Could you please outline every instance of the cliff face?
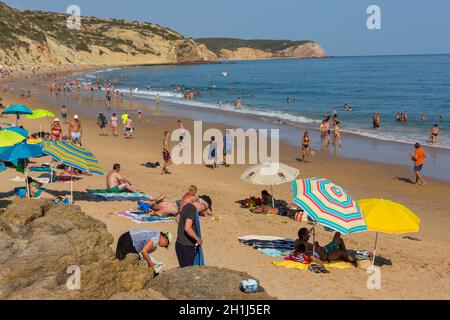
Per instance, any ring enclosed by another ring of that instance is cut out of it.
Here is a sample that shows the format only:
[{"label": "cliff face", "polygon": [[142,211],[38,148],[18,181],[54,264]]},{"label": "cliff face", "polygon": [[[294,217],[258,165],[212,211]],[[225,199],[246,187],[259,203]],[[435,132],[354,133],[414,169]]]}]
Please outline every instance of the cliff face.
[{"label": "cliff face", "polygon": [[0,3],[0,63],[7,65],[43,66],[50,65],[109,65],[168,64],[204,62],[217,59],[216,55],[208,50],[204,45],[197,44],[194,40],[185,38],[180,34],[172,30],[148,23],[131,22],[122,20],[99,19],[91,17],[81,17],[81,30],[71,30],[67,28],[67,15],[60,14],[17,10]]},{"label": "cliff face", "polygon": [[225,60],[320,57],[324,56],[324,50],[316,43],[309,41],[267,40],[247,40],[223,38],[200,39],[196,40],[189,39],[174,31],[154,24],[111,19],[100,19],[93,17],[81,17],[81,30],[71,30],[67,27],[68,15],[45,12],[13,9],[0,1],[0,64],[10,66],[40,67],[82,65],[97,66],[117,66],[155,64],[201,63],[210,61]]}]

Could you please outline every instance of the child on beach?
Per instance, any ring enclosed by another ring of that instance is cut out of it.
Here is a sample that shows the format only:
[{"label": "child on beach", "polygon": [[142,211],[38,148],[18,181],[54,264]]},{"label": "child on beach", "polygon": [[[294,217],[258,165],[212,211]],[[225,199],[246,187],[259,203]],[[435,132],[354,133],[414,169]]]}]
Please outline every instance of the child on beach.
[{"label": "child on beach", "polygon": [[215,138],[214,135],[211,139],[209,147],[209,160],[212,160],[212,167],[213,169],[217,168],[217,142],[215,142]]},{"label": "child on beach", "polygon": [[113,133],[113,136],[117,137],[118,135],[118,119],[116,115],[116,113],[113,113],[112,117],[111,118],[111,125]]},{"label": "child on beach", "polygon": [[188,191],[183,197],[181,201],[181,208],[183,208],[186,204],[191,203],[191,204],[197,201],[198,199],[197,195],[198,191],[198,190],[197,186],[193,185],[191,185],[188,190]]}]

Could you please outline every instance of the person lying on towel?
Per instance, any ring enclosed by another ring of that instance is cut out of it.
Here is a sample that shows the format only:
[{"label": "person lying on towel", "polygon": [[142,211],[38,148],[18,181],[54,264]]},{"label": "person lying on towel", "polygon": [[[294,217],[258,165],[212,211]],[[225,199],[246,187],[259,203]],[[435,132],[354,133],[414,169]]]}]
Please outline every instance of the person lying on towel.
[{"label": "person lying on towel", "polygon": [[107,192],[114,193],[127,192],[131,193],[135,193],[139,192],[135,190],[130,181],[124,178],[120,175],[121,168],[120,164],[116,164],[113,166],[113,170],[108,173],[107,178],[107,188],[108,188]]}]

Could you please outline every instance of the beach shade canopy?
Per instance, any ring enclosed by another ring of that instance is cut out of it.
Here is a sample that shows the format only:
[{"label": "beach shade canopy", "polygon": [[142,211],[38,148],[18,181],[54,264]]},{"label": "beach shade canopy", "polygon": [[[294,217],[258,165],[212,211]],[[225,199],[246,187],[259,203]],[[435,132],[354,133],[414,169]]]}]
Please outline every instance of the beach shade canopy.
[{"label": "beach shade canopy", "polygon": [[22,128],[18,127],[10,126],[12,127],[9,127],[2,130],[4,130],[14,132],[19,134],[25,138],[29,137],[28,136],[28,131]]},{"label": "beach shade canopy", "polygon": [[358,204],[340,187],[326,179],[318,178],[313,178],[309,179],[292,181],[293,191],[293,201],[299,206],[308,214],[310,218],[326,227],[345,234],[368,231],[362,211]]},{"label": "beach shade canopy", "polygon": [[55,118],[55,115],[51,112],[47,110],[43,109],[36,109],[38,110],[34,110],[31,115],[26,116],[26,118],[31,119],[39,119],[48,117],[53,118]]},{"label": "beach shade canopy", "polygon": [[100,166],[98,161],[93,154],[86,149],[70,142],[64,141],[51,141],[42,143],[42,149],[44,153],[50,156],[56,160],[76,169],[86,172],[94,174],[103,175],[104,173]]},{"label": "beach shade canopy", "polygon": [[25,137],[22,135],[13,131],[7,130],[1,130],[0,133],[0,148],[9,147],[19,143],[25,140]]},{"label": "beach shade canopy", "polygon": [[2,113],[7,115],[11,115],[12,114],[17,116],[16,126],[17,125],[20,118],[20,115],[30,115],[34,112],[25,106],[16,104],[14,105],[12,105],[4,110]]},{"label": "beach shade canopy", "polygon": [[396,234],[411,233],[415,233],[419,231],[420,222],[420,218],[407,208],[400,204],[392,201],[381,199],[367,199],[356,201],[361,208],[369,231]]},{"label": "beach shade canopy", "polygon": [[5,161],[14,162],[18,160],[33,158],[36,158],[44,156],[41,146],[37,145],[29,144],[25,143],[21,143],[10,147],[5,148],[5,149],[0,155],[0,160]]},{"label": "beach shade canopy", "polygon": [[368,230],[376,232],[373,260],[372,264],[375,265],[376,251],[379,234],[380,232],[393,234],[414,233],[419,231],[420,223],[420,218],[417,216],[410,210],[401,204],[387,200],[381,199],[366,199],[357,201],[363,212],[367,224]]},{"label": "beach shade canopy", "polygon": [[299,174],[299,170],[286,165],[281,163],[266,162],[266,163],[261,164],[253,166],[246,170],[241,176],[241,180],[245,181],[252,184],[262,185],[267,186],[271,186],[272,190],[272,198],[274,202],[273,186],[279,185],[290,182],[297,178]]}]

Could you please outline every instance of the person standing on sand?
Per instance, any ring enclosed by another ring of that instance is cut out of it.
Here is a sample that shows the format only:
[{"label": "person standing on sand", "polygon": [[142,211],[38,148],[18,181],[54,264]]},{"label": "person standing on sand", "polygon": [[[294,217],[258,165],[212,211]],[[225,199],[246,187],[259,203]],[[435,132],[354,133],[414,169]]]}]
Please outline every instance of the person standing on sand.
[{"label": "person standing on sand", "polygon": [[426,156],[426,154],[419,143],[415,143],[415,152],[414,154],[410,154],[411,159],[414,163],[414,171],[416,176],[415,179],[415,184],[417,185],[419,184],[419,180],[421,181],[422,185],[425,185],[425,181],[421,175],[421,171],[422,171]]},{"label": "person standing on sand", "polygon": [[342,145],[340,129],[340,122],[338,121],[334,126],[334,145],[338,145],[337,144],[340,146]]},{"label": "person standing on sand", "polygon": [[184,206],[178,216],[177,215],[178,227],[177,238],[175,248],[180,267],[183,268],[193,266],[195,262],[195,258],[198,248],[203,245],[203,240],[199,235],[199,231],[197,225],[197,212],[203,212],[211,209],[212,202],[210,198],[206,196],[202,196],[193,204],[189,203]]},{"label": "person standing on sand", "polygon": [[216,138],[213,136],[211,139],[209,146],[209,160],[213,161],[212,162],[212,169],[216,169],[217,167],[217,159],[218,155]]},{"label": "person standing on sand", "polygon": [[74,144],[79,144],[77,145],[82,146],[82,129],[80,120],[78,115],[74,115],[74,116],[73,120],[69,123],[69,136],[71,140]]},{"label": "person standing on sand", "polygon": [[172,163],[172,160],[170,150],[170,131],[166,131],[164,134],[163,146],[163,150],[162,155],[163,153],[164,164],[161,171],[161,175],[167,174],[171,174],[170,173],[167,169]]},{"label": "person standing on sand", "polygon": [[66,123],[67,123],[68,114],[68,110],[66,106],[64,105],[63,105],[60,111],[61,118],[65,124]]},{"label": "person standing on sand", "polygon": [[305,133],[302,140],[302,156],[301,161],[303,162],[307,162],[307,158],[309,157],[311,148],[310,145],[311,140],[308,132],[305,132]]},{"label": "person standing on sand", "polygon": [[438,124],[435,124],[432,129],[431,134],[431,140],[432,144],[435,144],[439,142],[439,136],[440,130]]},{"label": "person standing on sand", "polygon": [[111,118],[111,125],[113,133],[113,136],[117,137],[118,135],[118,119],[116,115],[116,113],[113,113],[112,117]]},{"label": "person standing on sand", "polygon": [[154,100],[156,100],[156,104],[159,105],[161,100],[160,98],[160,94],[159,93],[156,95],[156,99]]},{"label": "person standing on sand", "polygon": [[133,120],[130,118],[129,117],[126,121],[125,126],[125,134],[127,139],[133,139],[133,130],[134,132],[133,124]]},{"label": "person standing on sand", "polygon": [[100,112],[97,120],[97,124],[101,130],[101,136],[107,136],[106,131],[107,120],[103,112]]}]

